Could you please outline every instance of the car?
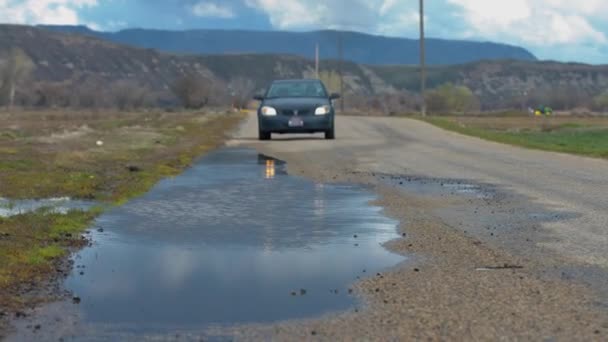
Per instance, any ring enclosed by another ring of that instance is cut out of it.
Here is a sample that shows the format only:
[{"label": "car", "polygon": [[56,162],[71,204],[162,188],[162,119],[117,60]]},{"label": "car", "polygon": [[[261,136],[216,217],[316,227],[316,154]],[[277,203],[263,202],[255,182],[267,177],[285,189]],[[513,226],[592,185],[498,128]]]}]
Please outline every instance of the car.
[{"label": "car", "polygon": [[320,80],[312,79],[299,79],[297,80],[279,80],[272,82],[264,95],[258,95],[253,98],[261,102],[257,112],[258,119],[259,140],[270,140],[273,133],[283,134],[288,133],[302,133],[309,134],[323,132],[325,139],[335,139],[335,112],[332,101],[341,97],[338,93],[328,94],[326,87]]}]

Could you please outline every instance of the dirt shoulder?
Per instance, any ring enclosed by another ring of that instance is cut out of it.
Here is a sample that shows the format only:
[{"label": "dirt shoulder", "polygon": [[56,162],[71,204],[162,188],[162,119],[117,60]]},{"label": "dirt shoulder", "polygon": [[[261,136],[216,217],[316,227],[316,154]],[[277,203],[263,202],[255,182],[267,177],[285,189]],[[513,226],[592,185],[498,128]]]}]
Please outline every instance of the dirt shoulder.
[{"label": "dirt shoulder", "polygon": [[240,114],[211,114],[192,112],[139,112],[135,113],[38,111],[24,112],[0,113],[2,124],[0,128],[0,197],[8,201],[6,211],[10,213],[13,207],[19,207],[20,200],[59,198],[90,201],[91,209],[73,210],[66,213],[55,212],[46,208],[0,218],[0,337],[7,327],[7,319],[25,315],[28,308],[62,294],[56,281],[69,272],[71,265],[65,261],[71,252],[87,244],[87,238],[82,233],[104,209],[124,202],[146,191],[162,178],[178,174],[191,164],[194,159],[223,143],[228,133],[239,125],[242,119]]},{"label": "dirt shoulder", "polygon": [[[253,146],[261,152],[287,161],[291,173],[326,182],[353,182],[369,186],[379,195],[378,202],[388,214],[401,222],[400,230],[406,237],[386,244],[390,250],[410,256],[407,262],[385,273],[366,278],[353,286],[366,305],[353,311],[316,319],[261,326],[254,325],[213,331],[218,335],[235,335],[244,340],[270,339],[357,340],[408,340],[417,339],[444,340],[604,340],[608,334],[608,314],[605,294],[602,289],[606,276],[605,270],[587,256],[595,254],[593,247],[577,255],[561,253],[547,246],[565,243],[552,228],[556,225],[570,225],[588,214],[567,206],[567,198],[556,196],[553,202],[561,201],[561,207],[550,206],[539,197],[532,197],[511,179],[496,180],[502,173],[493,174],[495,182],[488,181],[490,177],[475,177],[476,173],[491,173],[491,167],[483,171],[485,161],[474,150],[466,151],[458,137],[428,136],[431,145],[449,139],[453,143],[426,155],[419,155],[428,147],[419,135],[427,132],[404,133],[395,121],[384,123],[367,119],[343,118],[339,123],[346,129],[335,143],[290,137],[267,143],[252,142],[247,124],[233,143]],[[470,164],[471,171],[454,163],[446,153],[455,148],[470,158],[478,158],[479,162]],[[511,158],[526,158],[526,152],[505,151],[498,145],[493,153],[515,153]],[[594,220],[588,217],[581,231],[593,230]]]}]

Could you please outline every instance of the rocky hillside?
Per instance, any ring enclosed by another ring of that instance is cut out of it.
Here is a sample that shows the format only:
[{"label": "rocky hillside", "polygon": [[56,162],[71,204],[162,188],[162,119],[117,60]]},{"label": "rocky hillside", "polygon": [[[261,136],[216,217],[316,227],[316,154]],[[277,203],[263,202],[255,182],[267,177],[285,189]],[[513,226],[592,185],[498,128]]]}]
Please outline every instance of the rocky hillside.
[{"label": "rocky hillside", "polygon": [[[314,63],[310,60],[296,56],[276,55],[177,55],[123,45],[80,34],[55,32],[35,27],[7,25],[0,25],[0,56],[11,48],[19,47],[31,58],[35,65],[33,81],[70,82],[77,85],[81,82],[94,82],[96,89],[102,89],[119,80],[130,80],[155,91],[168,93],[170,85],[182,75],[197,74],[207,78],[219,91],[226,91],[226,84],[236,77],[250,79],[259,91],[273,79],[314,77]],[[448,82],[468,86],[479,98],[484,109],[519,107],[529,98],[535,96],[594,96],[608,89],[608,66],[596,66],[550,62],[487,61],[458,65],[429,67],[429,89]],[[416,93],[418,89],[419,71],[415,66],[369,66],[346,62],[342,65],[346,91],[352,98],[371,97],[384,94]],[[321,64],[321,77],[333,90],[337,89],[340,64],[334,60],[323,60]]]},{"label": "rocky hillside", "polygon": [[[432,89],[448,82],[469,87],[480,99],[483,107],[489,109],[519,107],[521,103],[550,102],[568,101],[573,102],[582,101],[581,97],[591,97],[608,90],[608,65],[596,66],[581,64],[550,62],[529,62],[506,60],[508,61],[486,61],[453,66],[438,66],[430,67],[428,71],[428,87]],[[374,67],[373,70],[382,80],[396,89],[400,89],[417,92],[419,88],[419,72],[418,68],[407,66],[388,66],[386,67]]]},{"label": "rocky hillside", "polygon": [[147,85],[154,89],[163,89],[178,76],[188,73],[197,73],[207,76],[211,76],[211,72],[204,66],[199,58],[179,56],[160,53],[151,49],[140,49],[108,42],[104,40],[76,34],[65,34],[28,26],[0,25],[0,52],[5,52],[15,47],[21,48],[32,60],[36,66],[34,73],[34,80],[53,81],[63,81],[74,79],[96,78],[101,82],[109,82],[126,79],[131,79]]},{"label": "rocky hillside", "polygon": [[[75,32],[105,39],[113,42],[146,48],[153,48],[163,51],[176,53],[207,54],[286,54],[309,58],[314,58],[315,45],[319,43],[321,59],[338,59],[337,40],[342,39],[344,58],[360,64],[379,65],[402,64],[417,64],[419,60],[419,41],[414,39],[395,38],[371,35],[354,32],[332,31],[294,32],[274,31],[220,30],[203,30],[171,31],[144,29],[129,29],[116,32],[102,32],[94,31],[82,26],[46,26],[46,28],[63,32]],[[428,38],[427,43],[427,60],[429,64],[458,64],[488,59],[511,59],[531,61],[537,59],[530,52],[520,47],[497,43],[436,39]]]}]

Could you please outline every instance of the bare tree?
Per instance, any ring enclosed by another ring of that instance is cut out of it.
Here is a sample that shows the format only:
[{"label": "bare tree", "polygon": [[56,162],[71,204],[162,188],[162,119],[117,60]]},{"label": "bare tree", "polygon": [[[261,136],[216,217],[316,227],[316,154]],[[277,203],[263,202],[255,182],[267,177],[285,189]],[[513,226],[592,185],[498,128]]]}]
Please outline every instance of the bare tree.
[{"label": "bare tree", "polygon": [[255,90],[255,86],[254,82],[250,79],[245,78],[241,77],[236,77],[230,81],[228,87],[231,92],[231,94],[233,101],[233,106],[239,110],[247,107]]},{"label": "bare tree", "polygon": [[2,88],[1,88],[4,101],[9,107],[13,107],[15,100],[15,94],[18,86],[22,84],[29,76],[34,69],[35,65],[26,53],[22,50],[18,48],[12,48],[10,51],[0,70],[0,75],[2,84]]},{"label": "bare tree", "polygon": [[71,93],[69,84],[66,82],[48,82],[38,82],[35,86],[36,100],[34,104],[41,107],[68,107],[71,103]]},{"label": "bare tree", "polygon": [[119,80],[112,85],[111,90],[113,104],[121,110],[136,109],[143,107],[147,103],[148,89],[134,81],[126,80]]},{"label": "bare tree", "polygon": [[187,75],[178,79],[171,85],[171,89],[174,94],[179,100],[185,108],[192,109],[198,109],[203,107],[209,103],[209,98],[211,91],[210,81],[198,75]]}]

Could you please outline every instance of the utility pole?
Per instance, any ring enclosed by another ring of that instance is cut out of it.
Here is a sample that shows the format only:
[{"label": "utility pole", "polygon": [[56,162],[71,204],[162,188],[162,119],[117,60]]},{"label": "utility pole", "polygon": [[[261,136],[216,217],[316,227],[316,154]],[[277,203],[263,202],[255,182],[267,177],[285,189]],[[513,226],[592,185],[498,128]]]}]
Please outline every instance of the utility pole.
[{"label": "utility pole", "polygon": [[315,47],[315,76],[318,80],[319,78],[319,44],[317,43]]},{"label": "utility pole", "polygon": [[426,72],[425,51],[424,12],[424,0],[419,0],[420,18],[420,65],[421,97],[422,101],[421,108],[421,115],[426,117],[426,100],[425,96],[426,90]]},{"label": "utility pole", "polygon": [[343,54],[343,39],[342,32],[338,32],[338,48],[339,68],[340,90],[340,109],[341,113],[344,113],[344,98],[345,94],[344,93],[343,70],[343,61],[344,57]]}]

